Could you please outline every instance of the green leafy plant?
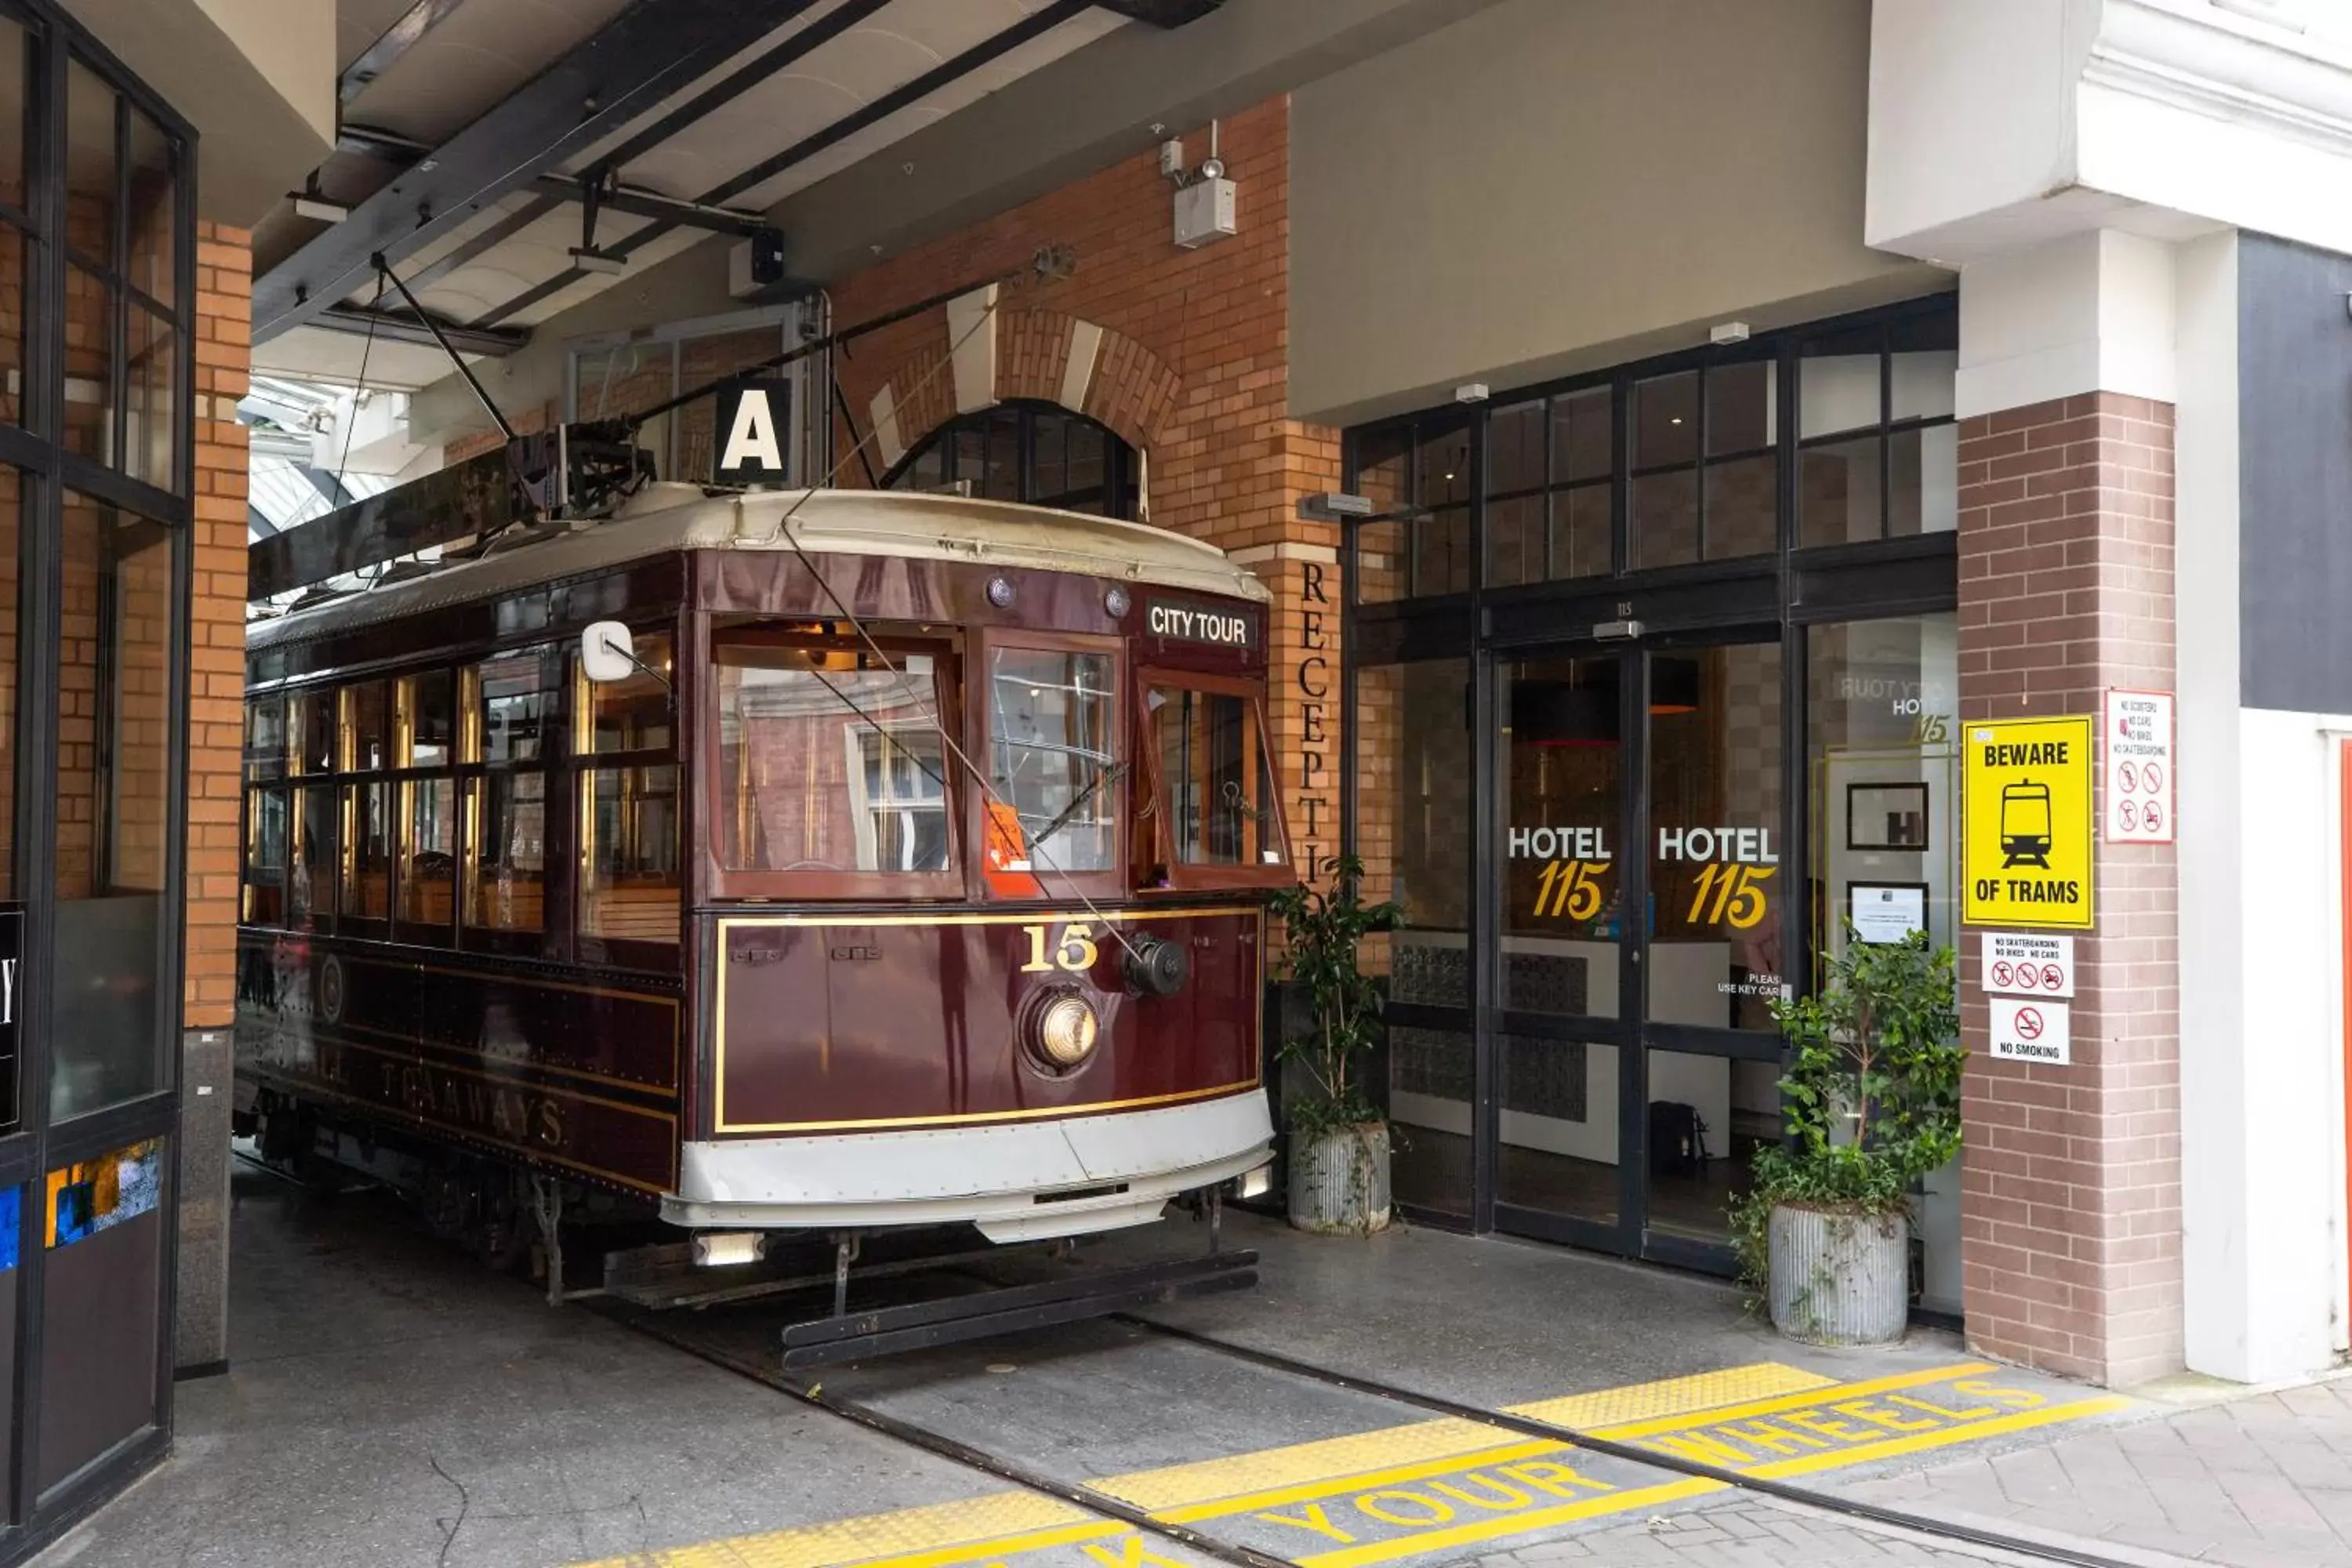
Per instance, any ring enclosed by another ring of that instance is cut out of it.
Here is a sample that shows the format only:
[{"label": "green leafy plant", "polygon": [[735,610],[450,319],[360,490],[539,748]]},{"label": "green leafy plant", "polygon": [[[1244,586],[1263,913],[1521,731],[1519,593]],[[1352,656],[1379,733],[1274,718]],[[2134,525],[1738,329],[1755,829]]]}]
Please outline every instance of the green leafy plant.
[{"label": "green leafy plant", "polygon": [[1781,1081],[1788,1142],[1758,1150],[1748,1192],[1734,1201],[1731,1220],[1744,1279],[1754,1295],[1768,1277],[1769,1218],[1775,1206],[1803,1207],[1843,1215],[1876,1218],[1908,1211],[1914,1184],[1947,1163],[1961,1147],[1960,1082],[1967,1054],[1959,1041],[1954,952],[1930,947],[1923,932],[1906,942],[1878,943],[1859,941],[1849,922],[1843,948],[1817,994],[1773,1004],[1772,1014],[1789,1047],[1789,1069]]},{"label": "green leafy plant", "polygon": [[1293,1134],[1310,1140],[1328,1131],[1378,1123],[1381,1119],[1365,1087],[1365,1067],[1377,1038],[1382,1003],[1381,986],[1359,969],[1359,947],[1365,935],[1396,930],[1402,924],[1403,908],[1395,902],[1365,903],[1360,893],[1362,862],[1352,857],[1337,857],[1324,863],[1328,884],[1319,890],[1303,883],[1273,896],[1268,907],[1283,922],[1286,943],[1278,972],[1305,989],[1312,1016],[1307,1029],[1286,1033],[1277,1053],[1285,1063],[1296,1063],[1310,1079],[1312,1094],[1288,1099],[1286,1109]]}]

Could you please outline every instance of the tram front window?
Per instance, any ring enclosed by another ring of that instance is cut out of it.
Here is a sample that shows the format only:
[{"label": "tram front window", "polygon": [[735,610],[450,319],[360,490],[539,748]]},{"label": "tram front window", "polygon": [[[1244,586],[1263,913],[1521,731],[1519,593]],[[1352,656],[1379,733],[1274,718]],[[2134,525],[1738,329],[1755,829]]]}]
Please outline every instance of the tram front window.
[{"label": "tram front window", "polygon": [[938,873],[951,870],[950,772],[937,721],[941,704],[932,656],[892,653],[888,668],[869,650],[783,646],[745,638],[715,647],[719,700],[721,863],[728,870],[833,873]]},{"label": "tram front window", "polygon": [[1190,866],[1279,866],[1286,859],[1276,811],[1270,759],[1254,701],[1240,692],[1154,683],[1147,697],[1171,840],[1176,862]]},{"label": "tram front window", "polygon": [[998,647],[990,655],[991,785],[995,795],[1016,814],[1031,857],[1041,868],[1066,871],[1108,870],[1116,868],[1115,658],[1108,653]]}]

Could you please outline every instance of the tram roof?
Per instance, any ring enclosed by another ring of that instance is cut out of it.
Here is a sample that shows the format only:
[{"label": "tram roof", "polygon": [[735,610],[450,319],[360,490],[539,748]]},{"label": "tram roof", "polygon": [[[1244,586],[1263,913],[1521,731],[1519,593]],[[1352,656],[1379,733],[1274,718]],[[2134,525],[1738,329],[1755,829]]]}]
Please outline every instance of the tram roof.
[{"label": "tram roof", "polygon": [[590,574],[639,560],[683,551],[724,550],[791,553],[780,526],[788,512],[800,547],[813,554],[881,556],[992,563],[1155,584],[1265,602],[1271,596],[1262,584],[1213,546],[1147,524],[994,500],[848,489],[752,492],[714,496],[693,485],[663,482],[646,487],[608,519],[583,522],[483,557],[453,561],[442,568],[247,625],[249,649],[338,632],[448,605],[498,597],[530,585]]}]

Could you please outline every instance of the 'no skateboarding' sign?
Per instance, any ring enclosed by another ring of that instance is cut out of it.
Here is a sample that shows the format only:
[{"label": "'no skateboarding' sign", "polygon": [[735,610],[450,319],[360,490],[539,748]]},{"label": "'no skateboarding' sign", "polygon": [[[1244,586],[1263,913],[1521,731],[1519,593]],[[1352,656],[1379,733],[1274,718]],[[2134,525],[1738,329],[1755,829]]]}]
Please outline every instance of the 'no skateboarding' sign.
[{"label": "'no skateboarding' sign", "polygon": [[2093,880],[2095,721],[2088,717],[1964,722],[1963,809],[1963,921],[1971,924],[2043,929],[2090,930],[2095,921]]}]

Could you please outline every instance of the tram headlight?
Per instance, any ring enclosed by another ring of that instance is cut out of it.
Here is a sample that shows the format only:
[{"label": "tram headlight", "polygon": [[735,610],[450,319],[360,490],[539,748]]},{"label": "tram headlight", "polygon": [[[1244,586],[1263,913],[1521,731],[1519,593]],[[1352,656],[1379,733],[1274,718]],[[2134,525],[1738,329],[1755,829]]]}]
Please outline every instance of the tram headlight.
[{"label": "tram headlight", "polygon": [[1070,1070],[1083,1064],[1092,1055],[1098,1039],[1099,1023],[1093,1006],[1080,994],[1066,992],[1052,998],[1033,1015],[1032,1044],[1042,1059],[1055,1069]]}]

